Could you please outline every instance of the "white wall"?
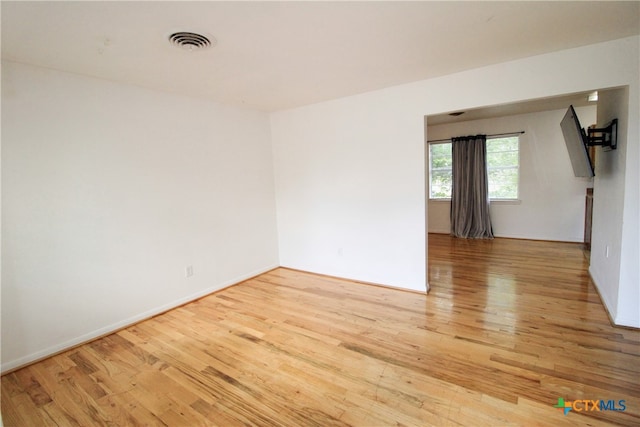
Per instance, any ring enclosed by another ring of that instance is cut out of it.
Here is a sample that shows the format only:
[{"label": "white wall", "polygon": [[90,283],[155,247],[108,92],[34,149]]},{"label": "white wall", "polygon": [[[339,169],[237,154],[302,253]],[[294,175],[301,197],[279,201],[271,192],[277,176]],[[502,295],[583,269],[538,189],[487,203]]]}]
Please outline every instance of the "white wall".
[{"label": "white wall", "polygon": [[[279,265],[278,257],[272,157],[268,114],[226,107],[211,103],[9,62],[2,63],[2,370],[9,369],[112,330]],[[185,279],[185,266],[193,265],[194,275]]]},{"label": "white wall", "polygon": [[638,253],[638,190],[639,184],[638,175],[637,148],[638,134],[637,127],[629,127],[630,112],[638,118],[638,111],[632,112],[629,105],[638,104],[630,101],[628,87],[614,90],[601,91],[598,112],[598,126],[603,127],[616,117],[619,123],[618,149],[610,151],[597,150],[596,175],[594,189],[593,235],[590,271],[615,322],[622,325],[635,326],[640,325],[640,281],[638,273],[639,258]]},{"label": "white wall", "polygon": [[[472,134],[495,134],[519,131],[526,131],[520,137],[519,202],[491,202],[492,225],[496,236],[503,237],[580,242],[584,240],[584,217],[586,188],[593,186],[592,179],[575,178],[559,124],[566,112],[565,109],[487,119],[428,126],[427,131],[429,139],[436,140]],[[450,233],[450,201],[429,200],[429,232]],[[596,105],[575,109],[583,127],[596,123]]]},{"label": "white wall", "polygon": [[[393,126],[388,123],[388,110],[392,105],[400,111],[404,107],[393,98],[382,102],[362,103],[355,106],[339,101],[272,115],[272,135],[274,144],[281,265],[285,266],[364,281],[425,291],[425,201],[412,195],[424,193],[424,156],[421,147],[412,143],[423,136],[415,115],[409,110],[392,118]],[[385,96],[377,93],[371,95],[375,100]]]},{"label": "white wall", "polygon": [[[623,227],[621,237],[620,262],[620,275],[616,323],[628,326],[640,327],[640,207],[640,119],[640,90],[637,79],[635,85],[625,91],[629,101],[626,105],[621,102],[617,105],[627,107],[626,115],[623,110],[618,111],[626,122],[622,131],[626,132],[624,143],[626,147],[625,190],[623,202],[623,214],[622,219]],[[602,117],[603,125],[610,117]],[[609,114],[615,112],[610,110]]]},{"label": "white wall", "polygon": [[[415,289],[424,289],[426,285],[425,180],[424,143],[423,119],[426,115],[611,87],[629,85],[632,91],[638,91],[638,36],[625,39],[527,58],[327,102],[273,114],[272,121],[281,264],[287,266]],[[638,129],[638,115],[630,114],[629,127]],[[630,111],[638,113],[638,98],[632,97]],[[630,214],[628,227],[637,227],[638,218]],[[628,190],[624,197],[638,197]],[[619,287],[615,277],[611,277],[614,287]],[[630,209],[637,204],[637,200],[629,203]],[[639,144],[637,138],[629,143]]]}]

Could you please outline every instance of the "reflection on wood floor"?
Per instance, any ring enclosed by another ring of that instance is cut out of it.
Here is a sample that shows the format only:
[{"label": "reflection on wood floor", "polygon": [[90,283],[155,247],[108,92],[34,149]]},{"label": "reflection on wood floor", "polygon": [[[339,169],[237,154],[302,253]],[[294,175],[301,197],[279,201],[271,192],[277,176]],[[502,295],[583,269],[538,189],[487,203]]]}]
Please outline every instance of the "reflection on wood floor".
[{"label": "reflection on wood floor", "polygon": [[[58,425],[154,425],[187,426],[212,425],[298,426],[553,425],[640,425],[640,331],[612,327],[587,272],[587,265],[579,245],[499,239],[491,241],[460,240],[441,235],[429,235],[429,295],[407,292],[280,268],[100,339],[2,377],[2,412],[5,426]],[[567,414],[557,405],[560,397],[572,408]],[[590,401],[605,400],[602,409]]]}]

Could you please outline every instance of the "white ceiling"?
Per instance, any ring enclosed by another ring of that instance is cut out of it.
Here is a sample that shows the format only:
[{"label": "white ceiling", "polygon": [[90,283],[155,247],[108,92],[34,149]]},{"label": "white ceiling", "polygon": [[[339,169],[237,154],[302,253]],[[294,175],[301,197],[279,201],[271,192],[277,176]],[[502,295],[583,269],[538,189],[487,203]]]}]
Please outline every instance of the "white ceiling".
[{"label": "white ceiling", "polygon": [[[1,2],[2,58],[15,61],[191,96],[203,97],[223,103],[271,111],[290,108],[520,58],[624,37],[640,33],[640,2],[519,2],[441,2],[425,1],[403,2],[180,2]],[[204,32],[215,37],[218,45],[207,50],[188,52],[170,45],[166,38],[174,31]]]}]

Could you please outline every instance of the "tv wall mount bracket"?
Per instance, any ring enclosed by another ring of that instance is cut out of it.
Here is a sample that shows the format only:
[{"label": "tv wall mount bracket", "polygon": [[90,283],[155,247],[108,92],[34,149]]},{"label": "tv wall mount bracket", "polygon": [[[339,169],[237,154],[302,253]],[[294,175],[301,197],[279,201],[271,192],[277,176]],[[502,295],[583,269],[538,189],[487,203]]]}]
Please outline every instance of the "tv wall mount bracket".
[{"label": "tv wall mount bracket", "polygon": [[605,128],[589,128],[587,138],[587,146],[603,146],[604,149],[609,150],[617,149],[617,130],[618,120],[614,118]]}]

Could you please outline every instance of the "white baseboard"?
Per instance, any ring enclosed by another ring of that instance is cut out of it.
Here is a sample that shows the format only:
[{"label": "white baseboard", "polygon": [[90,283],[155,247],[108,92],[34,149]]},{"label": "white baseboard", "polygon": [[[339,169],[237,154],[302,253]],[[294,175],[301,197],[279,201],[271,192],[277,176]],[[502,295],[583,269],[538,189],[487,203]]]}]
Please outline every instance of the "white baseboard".
[{"label": "white baseboard", "polygon": [[611,323],[615,325],[616,309],[616,305],[612,303],[609,299],[607,294],[603,290],[603,289],[591,266],[588,269],[589,275],[603,304]]},{"label": "white baseboard", "polygon": [[510,234],[494,233],[494,237],[516,239],[527,240],[548,241],[553,242],[576,243],[584,243],[584,237],[582,236],[577,237],[573,236],[559,236],[555,235],[551,236],[530,236],[524,235]]},{"label": "white baseboard", "polygon": [[637,317],[636,319],[630,318],[626,318],[618,316],[615,320],[614,324],[617,326],[628,328],[640,329],[640,322],[639,324]]},{"label": "white baseboard", "polygon": [[[564,242],[577,243],[584,243],[584,236],[559,236],[555,235],[551,236],[534,236],[521,234],[505,233],[494,232],[494,237],[514,239],[529,240],[552,241]],[[433,229],[429,229],[427,233],[434,234],[450,234],[450,229],[443,229],[435,228]]]},{"label": "white baseboard", "polygon": [[429,229],[428,232],[430,234],[450,234],[450,230]]},{"label": "white baseboard", "polygon": [[120,321],[106,326],[58,344],[8,362],[3,361],[0,367],[0,374],[12,371],[68,350],[75,347],[105,336],[185,304],[196,300],[212,293],[234,285],[279,267],[279,265],[275,264],[237,277],[214,286],[202,290],[195,293]]},{"label": "white baseboard", "polygon": [[617,307],[609,298],[608,294],[605,293],[598,279],[594,273],[591,267],[589,269],[589,274],[599,296],[606,311],[612,325],[621,327],[638,329],[640,326],[640,322],[638,318],[628,318],[618,315],[617,311]]}]

